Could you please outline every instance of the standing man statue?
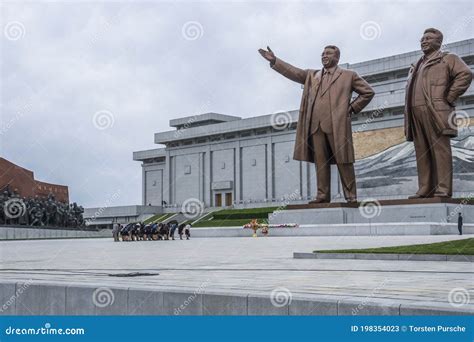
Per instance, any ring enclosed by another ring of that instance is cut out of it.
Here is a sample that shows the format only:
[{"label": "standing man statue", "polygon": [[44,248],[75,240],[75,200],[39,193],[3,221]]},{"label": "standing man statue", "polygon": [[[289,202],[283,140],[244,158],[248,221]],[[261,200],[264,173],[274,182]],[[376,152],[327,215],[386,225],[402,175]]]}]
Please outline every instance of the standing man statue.
[{"label": "standing man statue", "polygon": [[432,28],[427,28],[420,41],[423,55],[416,64],[412,66],[409,72],[406,89],[405,110],[405,134],[407,141],[414,141],[418,173],[418,184],[419,188],[416,194],[409,199],[432,197],[441,197],[448,198],[452,197],[452,184],[453,174],[452,155],[450,139],[457,135],[455,104],[456,99],[468,89],[472,80],[472,72],[462,59],[454,54],[440,51],[443,35],[439,30]]},{"label": "standing man statue", "polygon": [[[374,91],[366,81],[353,71],[344,69],[339,67],[340,49],[332,44],[324,48],[321,57],[323,70],[302,70],[287,63],[276,57],[272,50],[268,47],[268,51],[259,48],[259,53],[268,61],[273,69],[293,81],[304,84],[304,87],[298,121],[293,159],[310,162],[316,164],[317,183],[317,198],[309,203],[325,203],[330,202],[330,164],[337,164],[345,197],[348,203],[357,203],[357,198],[354,165],[354,151],[352,137],[351,115],[358,113],[370,102],[374,95]],[[360,95],[351,102],[351,97],[353,90]]]}]

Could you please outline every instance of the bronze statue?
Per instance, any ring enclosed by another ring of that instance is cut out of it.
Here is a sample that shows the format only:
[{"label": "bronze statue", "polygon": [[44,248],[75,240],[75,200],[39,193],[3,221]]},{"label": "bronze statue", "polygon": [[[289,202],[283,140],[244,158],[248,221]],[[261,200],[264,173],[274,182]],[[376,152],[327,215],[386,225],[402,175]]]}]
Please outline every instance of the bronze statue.
[{"label": "bronze statue", "polygon": [[405,133],[407,141],[413,141],[416,154],[419,188],[416,194],[408,198],[442,197],[447,198],[452,197],[452,189],[453,169],[450,139],[458,134],[455,119],[455,100],[468,89],[472,80],[472,73],[470,69],[461,58],[454,54],[440,51],[443,35],[439,30],[432,28],[427,28],[420,41],[423,56],[410,69],[407,82],[405,105]]},{"label": "bronze statue", "polygon": [[[0,220],[0,224],[5,224],[7,225],[16,224],[32,226],[70,227],[82,227],[85,223],[83,217],[84,209],[76,203],[70,204],[56,201],[54,195],[50,194],[47,198],[41,198],[37,196],[33,198],[22,198],[16,193],[11,193],[5,190],[0,196]],[[15,199],[23,204],[25,210],[17,217],[9,217],[8,210],[5,205],[10,199]]]},{"label": "bronze statue", "polygon": [[[259,48],[259,53],[268,61],[273,69],[293,81],[303,84],[304,87],[298,121],[293,159],[315,163],[317,176],[317,196],[315,200],[309,203],[323,203],[330,202],[330,164],[337,164],[345,197],[348,203],[357,203],[357,198],[354,168],[354,151],[352,137],[351,115],[358,113],[370,102],[374,95],[374,91],[367,82],[354,71],[344,69],[338,66],[340,51],[335,45],[325,46],[321,56],[323,66],[322,70],[300,69],[289,64],[276,57],[272,50],[268,47],[268,51]],[[351,102],[352,91],[354,91],[360,95]]]}]

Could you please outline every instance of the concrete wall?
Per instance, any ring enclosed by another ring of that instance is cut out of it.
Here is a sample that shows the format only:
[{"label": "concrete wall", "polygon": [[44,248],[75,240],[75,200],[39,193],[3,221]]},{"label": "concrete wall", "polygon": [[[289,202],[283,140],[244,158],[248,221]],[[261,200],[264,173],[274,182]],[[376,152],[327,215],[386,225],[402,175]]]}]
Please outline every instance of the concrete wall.
[{"label": "concrete wall", "polygon": [[162,206],[163,194],[163,170],[150,170],[145,172],[145,187],[146,191],[145,198],[145,203],[158,206]]},{"label": "concrete wall", "polygon": [[235,162],[234,164],[235,156],[235,149],[226,149],[222,150],[212,151],[212,181],[217,182],[230,181],[235,182],[234,176],[235,170]]},{"label": "concrete wall", "polygon": [[254,200],[263,198],[267,198],[268,191],[268,187],[266,171],[267,170],[266,149],[266,144],[259,144],[261,145],[243,147],[241,151],[241,181],[242,187],[241,200]]},{"label": "concrete wall", "polygon": [[81,238],[97,238],[108,237],[112,238],[111,230],[107,229],[96,231],[91,231],[71,229],[57,229],[37,228],[15,227],[4,227],[0,227],[0,240],[11,240],[34,239],[58,239]]},{"label": "concrete wall", "polygon": [[303,163],[293,160],[294,140],[290,141],[273,143],[273,158],[273,190],[274,188],[273,198],[286,198],[292,196],[300,197],[304,195],[301,193],[302,183],[302,173]]},{"label": "concrete wall", "polygon": [[84,214],[83,216],[86,221],[86,226],[93,227],[95,226],[105,228],[112,228],[112,223],[117,222],[123,224],[139,221],[142,221],[156,214],[163,213],[163,206],[135,205],[131,205],[129,206],[113,206],[98,208],[85,208]]},{"label": "concrete wall", "polygon": [[[268,237],[301,236],[376,236],[425,235],[458,235],[457,224],[440,224],[432,222],[421,222],[411,223],[403,222],[401,223],[379,223],[369,224],[365,223],[353,224],[324,224],[302,225],[296,228],[270,228]],[[245,229],[241,227],[222,227],[218,228],[196,228],[192,229],[191,234],[192,238],[208,238],[231,237],[251,237],[254,232],[250,229]],[[463,227],[463,234],[474,234],[474,225],[470,224]],[[257,235],[264,238],[259,230]]]},{"label": "concrete wall", "polygon": [[[219,291],[206,288],[183,288],[176,290],[104,285],[88,286],[73,284],[48,283],[35,281],[11,282],[3,281],[0,285],[0,299],[3,305],[0,309],[0,315],[161,315],[191,315],[195,316],[212,315],[332,315],[365,315],[473,315],[472,306],[455,307],[447,303],[417,302],[395,299],[362,298],[307,294],[293,294],[289,299],[278,305],[273,305],[270,293],[245,291]],[[362,304],[364,310],[359,310]]]},{"label": "concrete wall", "polygon": [[155,213],[160,212],[161,207],[156,206],[140,205],[132,205],[128,206],[120,206],[97,208],[84,208],[84,219],[96,217],[107,217],[130,216],[138,216],[144,214],[151,214]]},{"label": "concrete wall", "polygon": [[474,206],[472,205],[433,203],[434,204],[412,205],[390,205],[382,206],[374,204],[370,204],[362,205],[357,208],[325,208],[297,209],[276,211],[269,215],[269,223],[274,224],[296,223],[304,225],[308,224],[312,225],[325,224],[386,224],[391,223],[396,224],[403,223],[408,226],[414,223],[426,222],[438,224],[450,223],[457,224],[458,214],[462,213],[464,224],[474,224]]},{"label": "concrete wall", "polygon": [[180,155],[173,158],[172,164],[173,186],[173,198],[175,203],[182,203],[191,198],[200,198],[203,196],[200,192],[200,180],[202,176],[202,171],[201,169],[202,165],[199,153],[194,153],[192,154]]},{"label": "concrete wall", "polygon": [[226,149],[214,151],[211,151],[211,183],[211,203],[215,204],[215,196],[220,193],[222,200],[224,206],[225,198],[226,193],[231,193],[233,202],[236,198],[235,186],[236,182],[236,176],[238,173],[236,169],[236,148]]}]

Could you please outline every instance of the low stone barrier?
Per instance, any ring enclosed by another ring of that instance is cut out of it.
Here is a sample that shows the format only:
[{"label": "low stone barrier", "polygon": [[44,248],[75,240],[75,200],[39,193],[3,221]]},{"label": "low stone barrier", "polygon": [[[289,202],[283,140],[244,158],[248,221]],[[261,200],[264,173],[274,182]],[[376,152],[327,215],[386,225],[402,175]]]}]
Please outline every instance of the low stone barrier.
[{"label": "low stone barrier", "polygon": [[0,310],[0,315],[170,315],[284,315],[391,315],[395,316],[406,315],[474,315],[474,305],[453,306],[446,302],[421,302],[392,299],[385,299],[305,294],[294,294],[276,302],[270,294],[239,291],[213,291],[205,289],[174,290],[124,287],[88,286],[24,282],[0,282],[0,302],[4,303]]},{"label": "low stone barrier", "polygon": [[94,230],[86,230],[75,228],[52,228],[16,226],[0,226],[0,240],[19,240],[42,239],[59,239],[82,238],[101,238],[108,237],[112,238],[112,233],[110,229],[105,229],[96,231]]}]

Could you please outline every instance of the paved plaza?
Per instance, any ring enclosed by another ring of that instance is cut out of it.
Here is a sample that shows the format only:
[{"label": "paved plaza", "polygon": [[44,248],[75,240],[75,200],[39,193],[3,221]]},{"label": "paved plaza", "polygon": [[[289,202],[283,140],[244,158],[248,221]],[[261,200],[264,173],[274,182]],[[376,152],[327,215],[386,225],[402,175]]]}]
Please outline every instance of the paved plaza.
[{"label": "paved plaza", "polygon": [[[361,302],[386,302],[393,306],[406,303],[450,308],[450,293],[455,289],[465,289],[471,299],[474,292],[473,262],[393,261],[369,260],[305,260],[293,259],[293,252],[310,252],[316,249],[357,248],[438,242],[470,237],[448,236],[407,236],[361,237],[346,236],[341,237],[278,237],[256,238],[198,238],[189,240],[124,242],[115,243],[110,239],[90,239],[11,241],[0,242],[1,278],[3,283],[35,283],[135,289],[147,289],[155,291],[174,291],[252,295],[268,296],[276,289],[286,289],[293,298],[305,297],[353,300]],[[136,272],[160,274],[135,277],[118,277],[109,275]],[[463,309],[472,311],[474,304],[470,301],[463,304]]]}]

